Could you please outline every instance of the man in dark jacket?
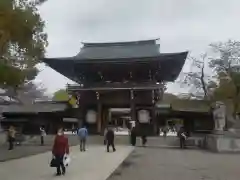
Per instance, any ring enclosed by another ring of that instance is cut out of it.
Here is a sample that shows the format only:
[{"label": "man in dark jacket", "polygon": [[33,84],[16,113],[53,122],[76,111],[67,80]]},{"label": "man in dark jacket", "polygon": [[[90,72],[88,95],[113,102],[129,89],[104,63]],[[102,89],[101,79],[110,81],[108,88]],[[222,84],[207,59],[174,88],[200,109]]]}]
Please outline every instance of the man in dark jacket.
[{"label": "man in dark jacket", "polygon": [[136,131],[136,127],[132,127],[131,132],[131,136],[130,134],[131,140],[131,145],[134,146],[136,145],[136,138],[137,136]]},{"label": "man in dark jacket", "polygon": [[111,145],[114,152],[116,151],[114,143],[114,135],[115,137],[114,132],[112,128],[108,128],[106,135],[107,145],[107,152],[109,152],[109,148]]},{"label": "man in dark jacket", "polygon": [[186,133],[184,129],[184,127],[181,127],[178,133],[178,136],[180,140],[180,148],[182,149],[186,148],[186,141],[187,137]]}]

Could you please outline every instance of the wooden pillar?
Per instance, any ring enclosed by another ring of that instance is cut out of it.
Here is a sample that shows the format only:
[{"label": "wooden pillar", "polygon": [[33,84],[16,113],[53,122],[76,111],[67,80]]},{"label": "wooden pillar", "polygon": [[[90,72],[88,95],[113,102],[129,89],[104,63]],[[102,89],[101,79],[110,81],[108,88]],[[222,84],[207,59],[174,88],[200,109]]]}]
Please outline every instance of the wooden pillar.
[{"label": "wooden pillar", "polygon": [[112,114],[109,108],[108,113],[108,123],[106,124],[109,124],[109,122],[112,123]]},{"label": "wooden pillar", "polygon": [[78,122],[78,127],[81,128],[84,124],[84,122],[85,116],[83,112],[83,107],[80,107],[76,109],[77,113],[76,111]]},{"label": "wooden pillar", "polygon": [[102,104],[99,102],[98,101],[97,108],[97,133],[101,133],[102,123]]},{"label": "wooden pillar", "polygon": [[152,118],[153,132],[154,135],[157,135],[158,131],[157,121],[155,111],[155,92],[156,91],[152,90],[152,107],[151,112],[152,110],[151,114]]},{"label": "wooden pillar", "polygon": [[131,113],[131,117],[132,121],[133,121],[137,122],[136,115],[135,99],[134,95],[134,91],[132,89],[130,92],[130,103]]},{"label": "wooden pillar", "polygon": [[100,135],[102,128],[102,104],[100,99],[100,95],[99,92],[96,92],[97,102],[97,133],[99,133]]},{"label": "wooden pillar", "polygon": [[102,116],[101,131],[101,135],[104,135],[104,131],[107,126],[108,126],[109,112],[107,108],[105,106],[104,108],[102,104]]},{"label": "wooden pillar", "polygon": [[81,128],[83,126],[84,122],[84,117],[85,119],[84,115],[83,110],[84,107],[82,106],[81,97],[80,93],[77,93],[75,97],[76,101],[77,99],[76,106],[75,108],[74,106],[75,115],[78,120],[78,127]]},{"label": "wooden pillar", "polygon": [[152,114],[151,112],[152,116],[153,132],[155,136],[156,135],[158,134],[158,125],[156,116],[155,111],[155,107],[152,107]]}]

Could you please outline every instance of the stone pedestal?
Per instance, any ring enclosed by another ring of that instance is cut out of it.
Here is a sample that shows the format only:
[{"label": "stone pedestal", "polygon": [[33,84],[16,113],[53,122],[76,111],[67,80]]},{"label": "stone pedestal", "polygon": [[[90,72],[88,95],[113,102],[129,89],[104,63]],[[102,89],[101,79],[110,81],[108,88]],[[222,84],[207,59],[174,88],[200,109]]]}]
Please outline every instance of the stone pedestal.
[{"label": "stone pedestal", "polygon": [[227,132],[223,134],[211,134],[207,135],[206,140],[206,146],[210,151],[222,153],[240,153],[240,137],[235,136]]},{"label": "stone pedestal", "polygon": [[240,152],[240,138],[236,133],[229,131],[224,131],[224,130],[226,127],[226,107],[223,102],[217,101],[214,107],[213,114],[215,125],[214,129],[213,134],[207,135],[206,140],[206,148],[212,151],[217,152],[230,152],[228,153]]}]

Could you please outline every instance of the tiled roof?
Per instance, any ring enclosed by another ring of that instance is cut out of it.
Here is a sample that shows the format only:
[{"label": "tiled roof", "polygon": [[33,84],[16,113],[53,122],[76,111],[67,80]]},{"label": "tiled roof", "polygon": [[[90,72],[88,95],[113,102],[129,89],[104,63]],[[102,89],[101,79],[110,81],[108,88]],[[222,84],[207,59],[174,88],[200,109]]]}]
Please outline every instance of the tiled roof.
[{"label": "tiled roof", "polygon": [[2,109],[3,114],[6,113],[31,113],[48,112],[52,112],[63,111],[67,108],[67,104],[65,103],[36,103],[32,104],[22,105],[13,104],[6,106]]},{"label": "tiled roof", "polygon": [[169,102],[159,102],[156,107],[162,107],[159,105],[164,104],[171,105],[172,110],[186,112],[209,112],[210,110],[209,102],[202,100],[190,100],[180,99],[176,99]]},{"label": "tiled roof", "polygon": [[160,55],[160,45],[156,44],[156,40],[148,40],[146,41],[141,41],[125,42],[105,43],[84,43],[84,45],[80,52],[76,57],[75,55],[75,59],[109,59],[128,58],[132,58],[149,57],[156,56]]}]

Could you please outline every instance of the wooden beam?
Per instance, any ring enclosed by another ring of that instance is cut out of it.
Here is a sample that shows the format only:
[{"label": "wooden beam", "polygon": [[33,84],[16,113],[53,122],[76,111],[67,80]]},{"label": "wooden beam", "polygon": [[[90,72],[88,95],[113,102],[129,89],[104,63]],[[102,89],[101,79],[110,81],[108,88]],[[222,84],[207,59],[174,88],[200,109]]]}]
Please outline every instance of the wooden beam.
[{"label": "wooden beam", "polygon": [[135,99],[134,92],[132,89],[130,92],[130,103],[131,113],[131,117],[132,121],[136,121],[137,119],[136,118],[136,114]]},{"label": "wooden beam", "polygon": [[100,134],[102,130],[102,105],[100,101],[98,101],[97,108],[97,132]]}]

